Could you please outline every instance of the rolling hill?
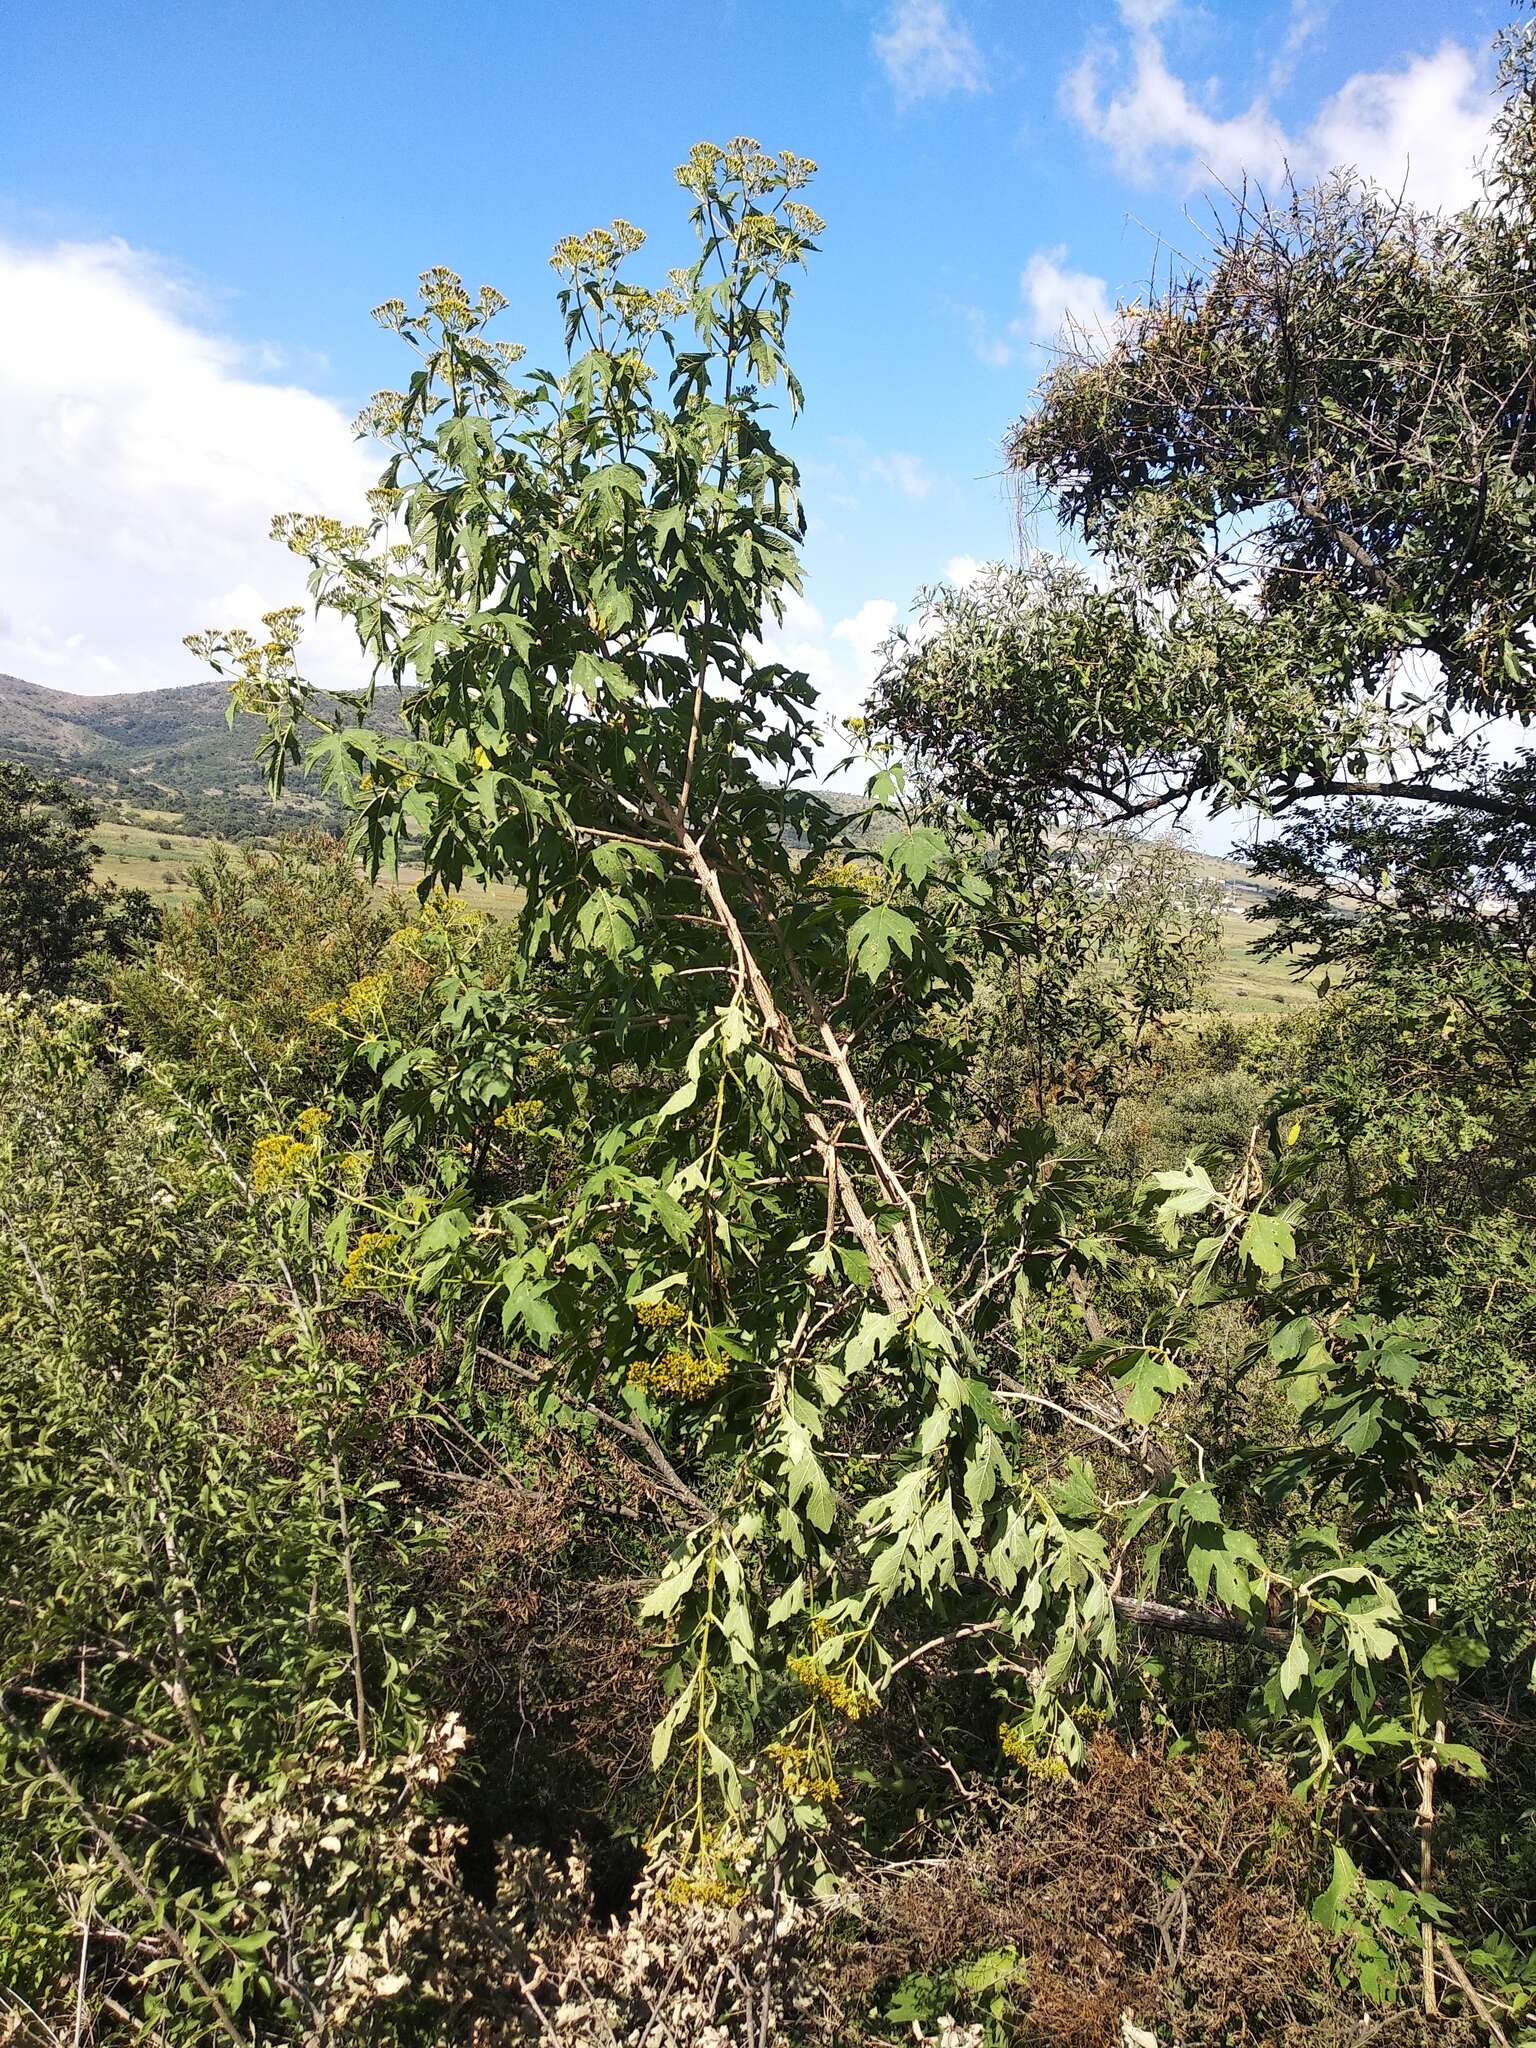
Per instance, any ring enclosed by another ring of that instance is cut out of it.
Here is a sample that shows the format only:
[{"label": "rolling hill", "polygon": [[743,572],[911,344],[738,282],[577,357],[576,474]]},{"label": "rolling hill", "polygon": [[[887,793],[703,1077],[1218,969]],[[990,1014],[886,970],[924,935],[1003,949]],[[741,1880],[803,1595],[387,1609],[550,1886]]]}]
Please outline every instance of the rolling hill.
[{"label": "rolling hill", "polygon": [[83,785],[109,818],[179,824],[188,831],[243,838],[332,821],[337,810],[317,792],[296,782],[274,810],[256,760],[256,728],[251,720],[227,725],[225,687],[214,681],[146,692],[90,696],[55,690],[9,676],[0,676],[0,753]]}]

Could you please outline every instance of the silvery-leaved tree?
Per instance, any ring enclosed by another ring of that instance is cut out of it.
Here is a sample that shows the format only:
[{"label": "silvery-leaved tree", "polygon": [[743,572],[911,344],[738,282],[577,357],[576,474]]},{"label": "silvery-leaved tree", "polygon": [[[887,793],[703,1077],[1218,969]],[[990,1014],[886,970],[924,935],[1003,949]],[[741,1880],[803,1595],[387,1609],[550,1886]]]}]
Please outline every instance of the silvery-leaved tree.
[{"label": "silvery-leaved tree", "polygon": [[[795,584],[803,523],[797,470],[769,431],[774,394],[801,401],[784,352],[790,281],[822,225],[797,196],[813,166],[744,141],[696,147],[680,171],[699,244],[693,263],[650,290],[625,276],[643,237],[622,220],[556,247],[567,356],[559,370],[532,368],[487,332],[504,301],[428,271],[420,310],[378,309],[415,358],[407,389],[376,398],[364,423],[393,449],[367,530],[289,516],[279,533],[312,564],[317,603],[350,616],[375,673],[400,687],[402,735],[369,729],[361,700],[318,696],[300,676],[297,613],[273,614],[265,639],[211,633],[192,644],[232,678],[236,705],[266,714],[274,783],[318,723],[311,754],[345,798],[356,846],[375,870],[408,853],[431,891],[487,879],[521,891],[510,974],[486,976],[439,916],[429,1032],[407,1039],[392,1022],[387,964],[341,1010],[373,1074],[392,1193],[339,1192],[332,1241],[352,1286],[387,1282],[437,1303],[451,1328],[536,1358],[550,1399],[616,1416],[678,1514],[678,1540],[642,1611],[670,1640],[670,1701],[652,1751],[666,1787],[661,1835],[707,1890],[722,1843],[823,1827],[837,1799],[836,1731],[878,1710],[892,1678],[942,1644],[988,1675],[1015,1759],[1060,1770],[1082,1755],[1080,1707],[1107,1700],[1122,1621],[1152,1611],[1132,1596],[1140,1547],[1222,1602],[1238,1636],[1280,1585],[1296,1616],[1286,1695],[1396,1652],[1397,1607],[1372,1571],[1269,1566],[1200,1474],[1137,1440],[1184,1381],[1175,1328],[1092,1362],[1122,1383],[1087,1428],[1109,1449],[1110,1479],[1020,1422],[1082,1415],[1008,1377],[988,1342],[1046,1268],[1107,1258],[1103,1234],[1084,1245],[1073,1174],[1040,1131],[1007,1148],[976,1145],[961,1085],[971,1056],[942,1022],[959,1011],[989,891],[965,844],[901,813],[899,768],[874,774],[870,800],[889,813],[879,846],[815,793],[813,695],[805,677],[769,657],[763,634]],[[1291,1231],[1252,1199],[1173,1176],[1167,1215],[1216,1214],[1198,1273],[1251,1293],[1282,1271]],[[511,1145],[523,1163],[510,1177],[488,1166]]]}]

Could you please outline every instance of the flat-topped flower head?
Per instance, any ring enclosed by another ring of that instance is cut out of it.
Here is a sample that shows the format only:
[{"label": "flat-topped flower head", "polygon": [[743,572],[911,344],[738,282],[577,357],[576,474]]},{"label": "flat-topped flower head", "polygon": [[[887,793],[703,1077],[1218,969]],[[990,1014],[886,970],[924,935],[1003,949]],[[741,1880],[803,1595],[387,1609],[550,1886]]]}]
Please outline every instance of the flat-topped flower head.
[{"label": "flat-topped flower head", "polygon": [[391,1254],[398,1241],[390,1232],[366,1231],[358,1237],[348,1254],[342,1281],[343,1291],[354,1292],[364,1291],[379,1285],[387,1273]]},{"label": "flat-topped flower head", "polygon": [[288,1134],[273,1134],[258,1139],[253,1147],[250,1162],[250,1184],[253,1194],[267,1194],[285,1190],[293,1185],[308,1155],[308,1147],[305,1142]]},{"label": "flat-topped flower head", "polygon": [[507,1135],[515,1137],[525,1135],[537,1129],[543,1118],[545,1106],[543,1098],[525,1098],[508,1103],[494,1118],[495,1127]]},{"label": "flat-topped flower head", "polygon": [[663,1331],[677,1327],[686,1320],[685,1310],[674,1302],[663,1299],[643,1299],[631,1304],[634,1318],[641,1328],[653,1331]]},{"label": "flat-topped flower head", "polygon": [[582,235],[567,235],[557,242],[550,258],[552,268],[573,276],[583,273],[600,275],[612,270],[628,255],[635,253],[645,242],[645,233],[626,220],[616,219],[606,228],[595,228]]},{"label": "flat-topped flower head", "polygon": [[779,1743],[765,1745],[764,1755],[777,1765],[785,1791],[791,1799],[821,1805],[837,1804],[841,1797],[841,1788],[838,1780],[820,1767],[818,1761],[808,1747]]},{"label": "flat-topped flower head", "polygon": [[707,1871],[676,1872],[663,1886],[662,1895],[669,1904],[679,1907],[698,1906],[726,1908],[738,1905],[746,1898],[745,1887]]},{"label": "flat-topped flower head", "polygon": [[999,1727],[999,1745],[1005,1758],[1032,1779],[1045,1782],[1060,1782],[1070,1778],[1071,1773],[1064,1759],[1052,1753],[1041,1750],[1036,1737],[1028,1728],[1002,1723]]},{"label": "flat-topped flower head", "polygon": [[631,1383],[655,1398],[665,1399],[698,1400],[715,1391],[727,1379],[729,1367],[724,1359],[680,1346],[673,1346],[662,1352],[659,1357],[635,1360],[630,1366],[627,1377]]},{"label": "flat-topped flower head", "polygon": [[362,976],[348,987],[337,1006],[339,1016],[356,1026],[376,1022],[381,1016],[385,1002],[394,987],[393,978],[389,973],[375,971]]}]

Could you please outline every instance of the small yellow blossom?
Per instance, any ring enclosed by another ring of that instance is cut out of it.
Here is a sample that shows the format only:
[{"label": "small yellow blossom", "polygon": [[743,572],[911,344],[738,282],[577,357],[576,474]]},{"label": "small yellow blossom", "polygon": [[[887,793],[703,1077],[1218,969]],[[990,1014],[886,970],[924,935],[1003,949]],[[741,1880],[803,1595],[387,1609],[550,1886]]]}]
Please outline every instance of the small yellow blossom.
[{"label": "small yellow blossom", "polygon": [[807,885],[818,890],[852,893],[870,901],[883,897],[885,893],[884,881],[878,869],[850,860],[841,860],[815,868],[805,878]]},{"label": "small yellow blossom", "polygon": [[392,977],[386,972],[373,972],[364,975],[350,985],[337,1006],[340,1017],[353,1024],[360,1025],[376,1020],[380,1016],[385,1002],[393,987]]},{"label": "small yellow blossom", "polygon": [[523,1136],[535,1131],[543,1118],[545,1104],[541,1098],[527,1098],[512,1102],[495,1117],[494,1122],[496,1128],[511,1136]]},{"label": "small yellow blossom", "polygon": [[644,1329],[655,1331],[664,1331],[676,1327],[687,1319],[684,1309],[676,1303],[664,1299],[653,1298],[638,1300],[631,1305],[635,1321]]},{"label": "small yellow blossom", "polygon": [[258,1139],[253,1147],[250,1165],[250,1184],[253,1192],[259,1194],[276,1192],[291,1186],[309,1149],[303,1142],[287,1134],[276,1134]]},{"label": "small yellow blossom", "polygon": [[1041,1752],[1032,1733],[1025,1729],[1005,1723],[999,1723],[999,1745],[1008,1761],[1034,1779],[1045,1781],[1064,1781],[1070,1777],[1070,1770],[1064,1759],[1052,1754]]},{"label": "small yellow blossom", "polygon": [[388,1252],[398,1241],[391,1233],[367,1230],[358,1237],[348,1254],[342,1282],[343,1289],[351,1293],[377,1286],[388,1264]]},{"label": "small yellow blossom", "polygon": [[325,1130],[331,1121],[331,1114],[321,1107],[310,1107],[301,1112],[296,1121],[295,1129],[300,1138],[313,1141]]},{"label": "small yellow blossom", "polygon": [[813,1657],[800,1655],[787,1660],[787,1671],[805,1690],[826,1703],[849,1720],[857,1721],[878,1711],[878,1702],[868,1694],[858,1691],[846,1680]]},{"label": "small yellow blossom", "polygon": [[354,432],[389,439],[399,434],[404,427],[406,402],[403,394],[392,390],[382,390],[375,393],[353,420]]},{"label": "small yellow blossom", "polygon": [[656,1398],[700,1399],[715,1391],[727,1377],[728,1367],[724,1359],[675,1346],[667,1349],[657,1358],[640,1359],[631,1364],[628,1374],[629,1382]]},{"label": "small yellow blossom", "polygon": [[370,1155],[363,1152],[349,1151],[340,1157],[339,1170],[342,1180],[350,1192],[358,1192],[365,1184],[372,1161]]},{"label": "small yellow blossom", "polygon": [[722,1907],[739,1905],[746,1897],[745,1887],[710,1874],[696,1871],[675,1873],[663,1887],[663,1895],[670,1904],[681,1907],[695,1904]]},{"label": "small yellow blossom", "polygon": [[596,228],[581,236],[567,235],[557,242],[550,259],[553,268],[573,274],[582,271],[601,273],[611,270],[626,256],[635,252],[645,241],[645,233],[624,220],[616,218],[608,228]]},{"label": "small yellow blossom", "polygon": [[816,1759],[809,1748],[788,1744],[775,1743],[766,1745],[764,1754],[778,1765],[784,1789],[791,1799],[822,1805],[835,1804],[841,1799],[841,1786],[836,1778],[819,1770]]}]

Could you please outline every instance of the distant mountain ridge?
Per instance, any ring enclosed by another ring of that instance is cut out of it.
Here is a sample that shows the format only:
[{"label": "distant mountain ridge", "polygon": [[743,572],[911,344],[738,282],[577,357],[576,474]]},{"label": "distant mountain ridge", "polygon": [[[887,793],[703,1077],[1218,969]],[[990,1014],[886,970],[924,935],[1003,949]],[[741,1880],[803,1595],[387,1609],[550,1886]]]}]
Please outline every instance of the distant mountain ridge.
[{"label": "distant mountain ridge", "polygon": [[108,816],[126,817],[146,813],[175,817],[189,830],[244,837],[334,821],[338,808],[312,787],[296,781],[274,808],[257,761],[258,726],[251,718],[228,724],[226,687],[216,680],[148,691],[91,696],[49,688],[12,676],[0,675],[0,754],[82,785]]}]

